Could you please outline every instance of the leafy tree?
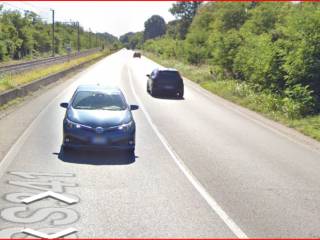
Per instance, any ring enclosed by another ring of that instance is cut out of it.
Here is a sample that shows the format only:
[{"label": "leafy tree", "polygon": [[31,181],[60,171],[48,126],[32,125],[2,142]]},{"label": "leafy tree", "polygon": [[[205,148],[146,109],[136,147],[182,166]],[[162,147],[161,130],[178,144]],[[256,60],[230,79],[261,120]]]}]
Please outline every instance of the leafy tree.
[{"label": "leafy tree", "polygon": [[[320,36],[319,32],[320,26],[320,4],[316,2],[302,2],[298,3],[284,2],[275,3],[263,2],[211,2],[203,3],[201,7],[193,11],[191,2],[175,3],[171,11],[178,19],[168,23],[166,36],[146,41],[142,47],[147,51],[151,51],[162,57],[168,58],[173,57],[192,64],[210,64],[214,76],[222,79],[229,78],[242,82],[255,91],[259,91],[266,97],[266,101],[270,101],[270,111],[277,109],[291,118],[295,118],[320,112]],[[183,19],[188,19],[189,25],[181,32],[181,26],[185,23]],[[182,34],[184,38],[178,41]]]},{"label": "leafy tree", "polygon": [[[51,25],[41,20],[38,15],[30,11],[25,11],[23,14],[18,11],[6,10],[0,5],[0,59],[1,61],[9,59],[19,59],[24,57],[48,54],[52,51],[52,31]],[[73,23],[74,24],[56,22],[55,41],[55,52],[60,54],[66,51],[65,46],[71,44],[72,49],[77,50],[77,35],[78,29],[77,24]],[[81,49],[84,49],[101,46],[102,44],[107,45],[117,44],[119,42],[116,37],[106,33],[102,34],[95,34],[86,32],[81,26],[80,29],[80,35]],[[89,43],[89,35],[91,38],[91,46]]]},{"label": "leafy tree", "polygon": [[141,48],[141,47],[143,43],[143,32],[138,32],[134,34],[135,35],[130,36],[129,41],[129,48],[133,49],[140,48]]},{"label": "leafy tree", "polygon": [[194,18],[192,23],[189,29],[189,32],[186,37],[185,42],[185,48],[186,54],[185,52],[186,60],[194,64],[204,63],[210,56],[210,47],[208,46],[209,42],[209,35],[212,30],[211,27],[211,23],[213,20],[215,9],[214,4],[207,4],[198,9],[198,14]]},{"label": "leafy tree", "polygon": [[155,40],[149,40],[144,43],[143,48],[144,49],[151,52],[155,53],[164,57],[174,57],[183,56],[183,51],[184,53],[185,49],[183,49],[183,45],[181,41],[172,39],[167,37],[168,38],[163,38]]},{"label": "leafy tree", "polygon": [[157,15],[152,15],[144,24],[145,28],[144,31],[144,40],[152,39],[154,38],[163,36],[166,32],[166,24],[164,20],[161,16]]},{"label": "leafy tree", "polygon": [[182,20],[175,20],[171,21],[167,23],[166,32],[167,36],[171,38],[176,39],[180,38],[180,34],[179,29],[180,21]]},{"label": "leafy tree", "polygon": [[121,43],[128,47],[130,37],[134,35],[134,34],[133,32],[129,32],[121,36],[120,37],[119,39]]},{"label": "leafy tree", "polygon": [[184,39],[188,31],[188,29],[191,24],[193,19],[196,14],[197,10],[201,4],[201,2],[193,1],[191,2],[178,2],[173,4],[172,8],[169,9],[170,13],[174,15],[176,18],[180,20],[179,22],[178,20],[179,37],[180,39]]}]

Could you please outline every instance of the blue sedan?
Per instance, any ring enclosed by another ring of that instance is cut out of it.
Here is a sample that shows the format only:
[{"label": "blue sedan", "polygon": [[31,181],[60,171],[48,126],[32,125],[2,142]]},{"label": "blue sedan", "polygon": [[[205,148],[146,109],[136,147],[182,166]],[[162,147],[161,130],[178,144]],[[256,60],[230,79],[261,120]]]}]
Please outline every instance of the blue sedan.
[{"label": "blue sedan", "polygon": [[62,146],[64,150],[72,148],[103,150],[111,149],[120,150],[125,150],[134,154],[135,144],[135,135],[136,129],[134,120],[131,111],[138,109],[138,105],[128,105],[123,94],[120,89],[116,88],[104,87],[97,85],[80,85],[76,90],[72,98],[69,103],[61,103],[60,106],[67,109],[63,122],[63,141]]}]

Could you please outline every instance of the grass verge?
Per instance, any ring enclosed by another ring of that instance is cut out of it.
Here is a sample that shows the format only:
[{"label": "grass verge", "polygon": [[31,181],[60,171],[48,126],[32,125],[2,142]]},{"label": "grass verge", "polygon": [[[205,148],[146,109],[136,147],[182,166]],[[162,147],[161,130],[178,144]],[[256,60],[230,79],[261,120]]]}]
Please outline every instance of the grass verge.
[{"label": "grass verge", "polygon": [[144,55],[153,60],[166,67],[170,67],[175,68],[180,71],[182,75],[195,82],[204,88],[213,93],[224,98],[254,111],[258,112],[271,119],[279,122],[287,126],[295,129],[308,136],[320,141],[320,115],[317,115],[300,118],[295,118],[287,114],[286,113],[282,100],[280,97],[271,93],[262,92],[258,92],[245,83],[241,83],[235,80],[230,79],[216,80],[213,79],[210,73],[210,66],[206,65],[196,66],[183,63],[175,59],[166,59],[151,53],[144,52]]},{"label": "grass verge", "polygon": [[0,76],[0,93],[5,91],[16,87],[39,79],[68,69],[82,63],[91,61],[109,55],[111,51],[103,51],[86,56],[76,59],[71,60],[68,62],[60,63],[32,70],[17,74],[9,74]]}]

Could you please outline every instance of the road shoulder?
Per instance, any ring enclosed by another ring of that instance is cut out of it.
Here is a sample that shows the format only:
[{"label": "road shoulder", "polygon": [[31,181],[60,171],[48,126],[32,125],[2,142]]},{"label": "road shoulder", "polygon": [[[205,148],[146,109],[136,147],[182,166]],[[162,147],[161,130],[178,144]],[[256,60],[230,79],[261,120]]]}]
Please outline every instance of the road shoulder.
[{"label": "road shoulder", "polygon": [[3,159],[12,146],[18,139],[48,103],[60,93],[69,85],[77,79],[83,74],[90,70],[96,64],[100,61],[86,68],[76,72],[61,79],[54,83],[48,85],[25,97],[16,101],[18,102],[0,111],[0,164]]}]

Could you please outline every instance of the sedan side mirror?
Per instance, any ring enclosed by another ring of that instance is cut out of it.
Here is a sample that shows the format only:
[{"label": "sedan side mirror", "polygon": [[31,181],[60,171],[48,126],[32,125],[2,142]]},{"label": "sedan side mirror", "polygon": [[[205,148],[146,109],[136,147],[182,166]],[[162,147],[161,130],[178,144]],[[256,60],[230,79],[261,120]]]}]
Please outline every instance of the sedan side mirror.
[{"label": "sedan side mirror", "polygon": [[146,76],[150,78],[151,77],[150,74],[146,74]]},{"label": "sedan side mirror", "polygon": [[68,108],[68,106],[69,104],[65,102],[64,102],[60,104],[60,107],[64,108]]},{"label": "sedan side mirror", "polygon": [[139,109],[139,106],[137,105],[130,105],[130,110],[135,110]]}]

